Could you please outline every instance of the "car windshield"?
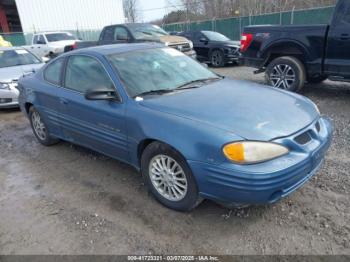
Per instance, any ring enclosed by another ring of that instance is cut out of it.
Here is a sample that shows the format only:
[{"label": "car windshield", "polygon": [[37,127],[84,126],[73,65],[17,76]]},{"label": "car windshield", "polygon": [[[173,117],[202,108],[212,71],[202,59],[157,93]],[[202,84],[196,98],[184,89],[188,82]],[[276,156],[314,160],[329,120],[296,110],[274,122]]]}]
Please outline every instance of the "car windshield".
[{"label": "car windshield", "polygon": [[136,24],[134,25],[129,25],[128,27],[135,39],[141,40],[142,39],[156,39],[162,36],[167,35],[169,34],[163,30],[163,29],[156,25],[148,24]]},{"label": "car windshield", "polygon": [[132,98],[145,93],[159,91],[170,91],[175,90],[178,88],[185,88],[185,85],[200,81],[220,79],[217,75],[210,71],[199,63],[180,52],[171,48],[157,48],[111,55],[110,54],[109,60],[118,73],[125,87],[127,92]]},{"label": "car windshield", "polygon": [[0,68],[2,68],[16,66],[41,63],[41,61],[36,57],[35,56],[24,49],[17,49],[13,50],[0,50]]},{"label": "car windshield", "polygon": [[48,42],[54,42],[68,40],[76,40],[76,37],[74,35],[67,33],[53,33],[51,34],[46,34],[46,39],[47,37]]},{"label": "car windshield", "polygon": [[223,35],[219,33],[211,31],[202,31],[202,32],[209,40],[214,41],[229,41],[230,39]]}]

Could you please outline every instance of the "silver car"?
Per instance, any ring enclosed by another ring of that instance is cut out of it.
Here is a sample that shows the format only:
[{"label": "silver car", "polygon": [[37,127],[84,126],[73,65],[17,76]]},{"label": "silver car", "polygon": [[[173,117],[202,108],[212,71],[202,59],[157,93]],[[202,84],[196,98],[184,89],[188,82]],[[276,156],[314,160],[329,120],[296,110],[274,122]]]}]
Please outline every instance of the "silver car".
[{"label": "silver car", "polygon": [[24,75],[29,74],[35,71],[44,65],[42,60],[23,48],[17,47],[1,47],[0,50],[0,108],[9,108],[18,107],[18,98],[19,92],[17,88],[17,82],[20,77]]}]

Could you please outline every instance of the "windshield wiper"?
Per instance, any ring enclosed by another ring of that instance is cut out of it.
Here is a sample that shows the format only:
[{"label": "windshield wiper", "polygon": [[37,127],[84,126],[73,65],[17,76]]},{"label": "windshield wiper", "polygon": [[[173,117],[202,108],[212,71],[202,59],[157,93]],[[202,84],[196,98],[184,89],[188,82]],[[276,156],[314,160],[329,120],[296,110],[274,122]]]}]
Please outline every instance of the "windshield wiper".
[{"label": "windshield wiper", "polygon": [[210,78],[207,78],[194,80],[186,83],[186,84],[181,85],[176,88],[176,90],[190,89],[193,88],[197,88],[201,87],[197,85],[193,85],[191,84],[200,83],[205,83],[207,82],[222,79],[219,77],[214,77]]},{"label": "windshield wiper", "polygon": [[174,91],[175,90],[167,89],[161,89],[159,90],[152,90],[144,92],[134,96],[134,98],[137,97],[151,95],[161,95],[166,93],[170,93]]}]

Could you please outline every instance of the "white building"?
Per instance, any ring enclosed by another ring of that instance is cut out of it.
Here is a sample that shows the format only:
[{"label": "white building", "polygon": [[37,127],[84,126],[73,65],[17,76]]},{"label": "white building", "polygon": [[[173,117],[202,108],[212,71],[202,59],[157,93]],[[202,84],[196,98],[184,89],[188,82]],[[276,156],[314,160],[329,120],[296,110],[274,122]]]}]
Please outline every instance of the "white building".
[{"label": "white building", "polygon": [[0,0],[0,18],[2,32],[6,33],[18,31],[29,33],[41,31],[82,30],[99,30],[107,25],[121,23],[125,21],[123,10],[123,5],[122,0]]}]

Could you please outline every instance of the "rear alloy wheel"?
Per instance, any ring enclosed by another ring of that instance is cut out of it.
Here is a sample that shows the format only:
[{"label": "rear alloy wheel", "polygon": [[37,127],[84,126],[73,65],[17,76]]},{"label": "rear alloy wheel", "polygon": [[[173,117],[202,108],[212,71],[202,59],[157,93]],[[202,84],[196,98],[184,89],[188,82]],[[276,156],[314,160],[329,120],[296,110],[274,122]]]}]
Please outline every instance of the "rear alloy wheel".
[{"label": "rear alloy wheel", "polygon": [[33,107],[31,107],[29,111],[29,117],[32,129],[35,136],[40,143],[46,146],[49,146],[58,143],[59,141],[58,139],[51,137],[49,133],[46,125],[38,111]]},{"label": "rear alloy wheel", "polygon": [[272,61],[267,67],[265,77],[268,84],[274,87],[290,91],[297,92],[301,90],[305,83],[306,79],[305,67],[297,58],[291,57],[281,57]]},{"label": "rear alloy wheel", "polygon": [[225,65],[224,56],[223,52],[220,50],[213,50],[211,53],[211,55],[210,60],[213,67],[223,67]]},{"label": "rear alloy wheel", "polygon": [[143,152],[141,160],[141,172],[149,189],[157,200],[164,205],[169,208],[180,211],[189,211],[196,207],[201,201],[199,196],[196,182],[186,161],[181,154],[166,144],[158,142],[153,142]]}]

